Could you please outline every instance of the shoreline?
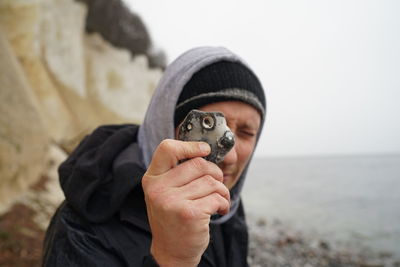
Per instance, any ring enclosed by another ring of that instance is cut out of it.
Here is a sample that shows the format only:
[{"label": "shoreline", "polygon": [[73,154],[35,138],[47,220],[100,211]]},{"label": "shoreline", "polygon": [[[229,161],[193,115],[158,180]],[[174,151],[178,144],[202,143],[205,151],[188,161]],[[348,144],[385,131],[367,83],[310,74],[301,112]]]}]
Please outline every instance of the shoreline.
[{"label": "shoreline", "polygon": [[249,254],[248,259],[249,265],[253,267],[296,266],[330,266],[339,267],[343,266],[366,267],[382,267],[389,266],[400,267],[400,259],[396,258],[391,252],[381,251],[375,251],[369,248],[353,244],[346,244],[324,239],[320,236],[316,235],[305,235],[302,231],[293,228],[278,220],[270,220],[260,216],[248,215],[247,220],[249,231]]}]

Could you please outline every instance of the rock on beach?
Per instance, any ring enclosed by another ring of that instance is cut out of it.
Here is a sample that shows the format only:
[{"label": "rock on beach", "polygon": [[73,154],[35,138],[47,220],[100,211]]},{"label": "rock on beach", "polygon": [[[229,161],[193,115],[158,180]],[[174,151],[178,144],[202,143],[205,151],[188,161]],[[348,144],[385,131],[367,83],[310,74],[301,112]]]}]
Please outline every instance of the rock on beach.
[{"label": "rock on beach", "polygon": [[350,247],[338,244],[334,241],[323,240],[318,236],[307,235],[298,229],[294,229],[288,225],[278,220],[268,220],[262,217],[248,216],[249,236],[249,252],[248,261],[250,266],[255,267],[279,267],[283,266],[300,267],[322,266],[333,267],[362,267],[373,267],[400,266],[400,260],[395,258],[389,253],[377,252],[365,247]]}]

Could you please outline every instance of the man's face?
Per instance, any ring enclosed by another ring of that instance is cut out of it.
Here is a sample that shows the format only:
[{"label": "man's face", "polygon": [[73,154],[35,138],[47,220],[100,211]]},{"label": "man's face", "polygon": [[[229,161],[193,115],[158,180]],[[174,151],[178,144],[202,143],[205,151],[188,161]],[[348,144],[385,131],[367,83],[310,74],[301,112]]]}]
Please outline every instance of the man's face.
[{"label": "man's face", "polygon": [[260,115],[256,109],[249,105],[238,101],[223,101],[225,102],[220,102],[209,104],[198,109],[207,112],[215,111],[222,112],[225,116],[228,126],[235,135],[235,145],[225,157],[223,161],[218,164],[224,174],[224,182],[223,182],[228,189],[232,189],[239,179],[252,154],[255,147],[258,132],[260,127],[261,119]]}]

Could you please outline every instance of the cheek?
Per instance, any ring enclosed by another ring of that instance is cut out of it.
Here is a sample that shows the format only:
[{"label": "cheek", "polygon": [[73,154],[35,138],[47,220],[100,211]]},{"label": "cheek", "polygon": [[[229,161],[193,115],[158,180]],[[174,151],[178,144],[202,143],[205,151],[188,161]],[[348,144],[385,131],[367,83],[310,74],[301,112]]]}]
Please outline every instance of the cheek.
[{"label": "cheek", "polygon": [[238,161],[241,166],[242,167],[246,165],[249,160],[250,156],[251,156],[254,149],[255,142],[250,142],[242,140],[238,139],[240,140],[237,140],[237,151]]}]

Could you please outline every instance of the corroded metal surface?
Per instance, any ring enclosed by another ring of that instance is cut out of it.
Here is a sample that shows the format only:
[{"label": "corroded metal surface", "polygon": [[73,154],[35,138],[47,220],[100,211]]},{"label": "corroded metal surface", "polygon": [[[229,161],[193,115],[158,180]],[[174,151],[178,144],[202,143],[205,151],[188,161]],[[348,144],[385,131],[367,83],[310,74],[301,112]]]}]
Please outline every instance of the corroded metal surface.
[{"label": "corroded metal surface", "polygon": [[198,110],[191,110],[179,126],[178,133],[178,139],[184,141],[202,141],[208,143],[211,148],[211,152],[205,159],[215,163],[221,162],[226,154],[227,154],[234,145],[235,141],[234,135],[227,125],[223,113],[217,112],[205,112]]}]

